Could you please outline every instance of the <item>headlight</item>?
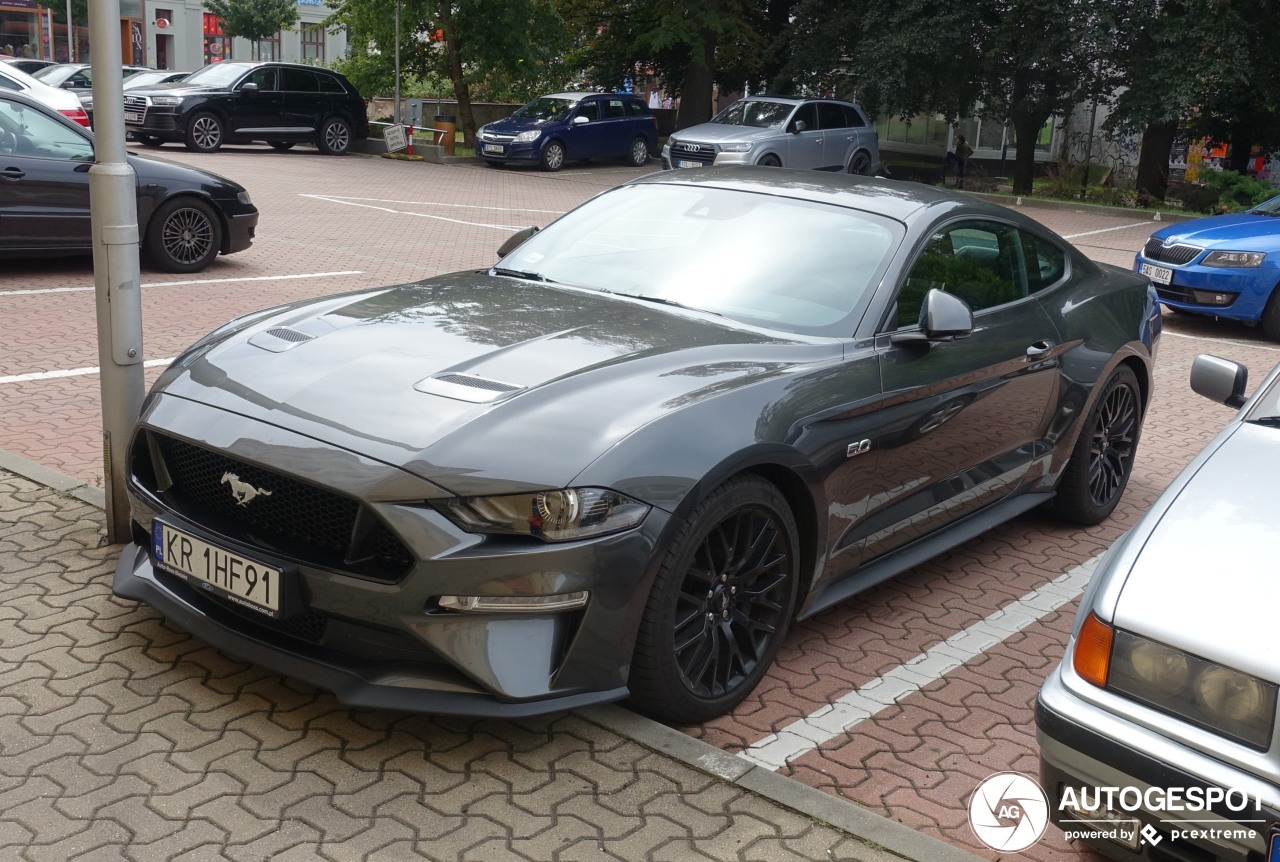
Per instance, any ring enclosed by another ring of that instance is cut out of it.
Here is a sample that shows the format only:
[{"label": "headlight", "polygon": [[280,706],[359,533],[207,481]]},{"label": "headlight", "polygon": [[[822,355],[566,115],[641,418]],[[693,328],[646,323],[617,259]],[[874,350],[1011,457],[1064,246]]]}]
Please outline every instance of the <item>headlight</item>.
[{"label": "headlight", "polygon": [[1256,267],[1262,264],[1266,257],[1265,253],[1239,251],[1213,251],[1203,260],[1203,265],[1215,267],[1234,268],[1249,268]]},{"label": "headlight", "polygon": [[441,504],[443,513],[465,530],[472,532],[531,536],[550,542],[566,541],[614,533],[637,526],[649,512],[649,506],[611,490],[598,488],[576,488],[523,494],[486,497],[456,498]]},{"label": "headlight", "polygon": [[1267,750],[1271,741],[1279,686],[1154,641],[1117,630],[1106,687],[1259,750]]},{"label": "headlight", "polygon": [[519,142],[529,142],[536,141],[541,135],[541,130],[530,130],[532,131],[521,132],[515,136],[514,141]]},{"label": "headlight", "polygon": [[241,203],[245,205],[251,205],[251,201],[249,193],[246,191],[242,191],[237,194],[237,200]]},{"label": "headlight", "polygon": [[735,143],[729,143],[721,144],[720,148],[722,152],[749,152],[753,146],[753,142],[739,142]]},{"label": "headlight", "polygon": [[151,97],[151,104],[158,106],[181,106],[183,99],[181,96],[155,96]]}]

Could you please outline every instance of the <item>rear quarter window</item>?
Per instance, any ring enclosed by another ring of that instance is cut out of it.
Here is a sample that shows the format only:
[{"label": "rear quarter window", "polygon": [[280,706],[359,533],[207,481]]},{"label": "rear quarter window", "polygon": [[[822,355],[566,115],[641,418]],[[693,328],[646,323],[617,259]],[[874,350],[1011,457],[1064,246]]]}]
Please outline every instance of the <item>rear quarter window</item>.
[{"label": "rear quarter window", "polygon": [[319,85],[322,92],[333,93],[346,93],[347,91],[340,80],[330,75],[321,73],[317,73]]}]

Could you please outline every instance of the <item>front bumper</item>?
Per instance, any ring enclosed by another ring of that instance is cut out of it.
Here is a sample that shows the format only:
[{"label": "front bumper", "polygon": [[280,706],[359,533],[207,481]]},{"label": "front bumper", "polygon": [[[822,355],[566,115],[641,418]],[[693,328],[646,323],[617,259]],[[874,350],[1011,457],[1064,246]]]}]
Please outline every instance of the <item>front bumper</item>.
[{"label": "front bumper", "polygon": [[251,246],[256,233],[256,229],[259,219],[259,212],[254,208],[252,212],[233,213],[228,216],[226,234],[221,251],[222,254],[229,254],[245,250]]},{"label": "front bumper", "polygon": [[[510,141],[494,142],[479,141],[479,151],[477,155],[486,160],[496,162],[539,161],[542,157],[542,146],[545,142],[544,137],[532,142],[514,142]],[[496,146],[501,148],[500,152],[485,150],[486,146]]]},{"label": "front bumper", "polygon": [[1155,811],[1144,806],[1131,814],[1139,831],[1146,825],[1155,830],[1156,839],[1144,839],[1136,850],[1107,839],[1080,839],[1112,858],[1126,862],[1266,862],[1268,833],[1280,823],[1279,789],[1251,774],[1185,746],[1087,702],[1072,693],[1056,668],[1047,678],[1036,703],[1037,737],[1040,749],[1040,782],[1049,799],[1051,822],[1068,831],[1088,830],[1091,826],[1064,814],[1060,805],[1066,788],[1162,788],[1215,788],[1239,790],[1262,801],[1262,811],[1235,812],[1223,807],[1194,813]]},{"label": "front bumper", "polygon": [[[1143,264],[1169,269],[1172,273],[1171,284],[1165,285],[1153,282],[1162,303],[1171,307],[1194,313],[1251,323],[1259,321],[1275,288],[1280,281],[1280,266],[1268,260],[1258,267],[1243,268],[1209,267],[1193,263],[1177,266],[1150,259],[1139,253],[1135,256],[1134,270],[1140,272]],[[1211,298],[1222,295],[1227,301],[1220,303]]]},{"label": "front bumper", "polygon": [[[355,499],[390,528],[412,552],[412,562],[402,576],[377,577],[295,557],[258,540],[253,531],[187,517],[180,496],[154,490],[133,461],[128,488],[135,541],[121,556],[112,586],[115,595],[147,603],[175,623],[218,648],[278,672],[331,691],[350,706],[484,716],[515,717],[556,711],[624,698],[635,633],[653,575],[651,560],[673,518],[655,508],[638,528],[611,536],[558,544],[501,537],[496,541],[460,530],[423,500],[440,497],[439,489],[396,468],[320,445],[313,439],[183,399],[160,395],[151,400],[140,427],[278,474],[284,480],[316,486],[320,476],[330,480],[326,487]],[[149,550],[152,522],[158,516],[171,526],[221,548],[283,569],[289,599],[279,620],[236,606],[190,580],[154,565]],[[591,595],[585,607],[566,611],[464,613],[440,610],[440,595],[519,596],[557,595],[583,590]]]}]

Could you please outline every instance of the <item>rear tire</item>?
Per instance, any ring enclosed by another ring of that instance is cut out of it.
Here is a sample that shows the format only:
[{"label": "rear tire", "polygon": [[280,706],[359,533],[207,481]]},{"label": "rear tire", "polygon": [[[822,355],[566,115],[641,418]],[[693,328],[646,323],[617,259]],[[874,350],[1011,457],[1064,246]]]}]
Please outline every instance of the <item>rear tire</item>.
[{"label": "rear tire", "polygon": [[323,154],[337,156],[347,154],[352,144],[352,131],[350,125],[344,120],[340,118],[331,118],[322,124],[317,144],[318,148]]},{"label": "rear tire", "polygon": [[768,671],[790,624],[799,582],[799,540],[793,514],[777,487],[757,476],[742,475],[727,481],[697,506],[666,552],[646,605],[635,647],[629,683],[633,706],[661,720],[678,724],[698,723],[724,714],[744,700]]},{"label": "rear tire", "polygon": [[1086,526],[1096,525],[1108,517],[1119,502],[1131,473],[1142,424],[1143,406],[1137,378],[1130,368],[1122,365],[1114,371],[1099,395],[1082,428],[1052,503],[1055,514],[1066,522]]},{"label": "rear tire", "polygon": [[157,136],[149,135],[139,135],[135,137],[143,146],[151,148],[160,148],[165,142],[163,139]]},{"label": "rear tire", "polygon": [[858,175],[865,176],[870,173],[871,163],[871,159],[868,153],[864,151],[859,151],[852,157],[848,167],[848,173],[852,175]]},{"label": "rear tire", "polygon": [[295,142],[277,141],[269,141],[268,145],[274,150],[283,152],[291,149],[295,146]]},{"label": "rear tire", "polygon": [[650,158],[649,150],[647,142],[643,137],[637,137],[632,143],[628,156],[628,160],[631,165],[635,167],[642,167],[647,164]]}]

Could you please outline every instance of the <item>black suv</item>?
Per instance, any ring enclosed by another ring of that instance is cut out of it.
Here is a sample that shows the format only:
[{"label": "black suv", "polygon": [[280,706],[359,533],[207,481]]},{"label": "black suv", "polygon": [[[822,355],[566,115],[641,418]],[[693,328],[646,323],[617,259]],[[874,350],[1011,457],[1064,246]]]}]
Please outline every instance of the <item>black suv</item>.
[{"label": "black suv", "polygon": [[269,62],[224,62],[206,66],[179,82],[131,91],[124,99],[126,130],[146,146],[159,146],[166,142],[182,142],[190,151],[213,152],[225,144],[264,141],[281,151],[301,142],[314,143],[324,154],[341,155],[349,150],[354,140],[367,138],[368,126],[365,101],[342,74],[314,66]]}]

